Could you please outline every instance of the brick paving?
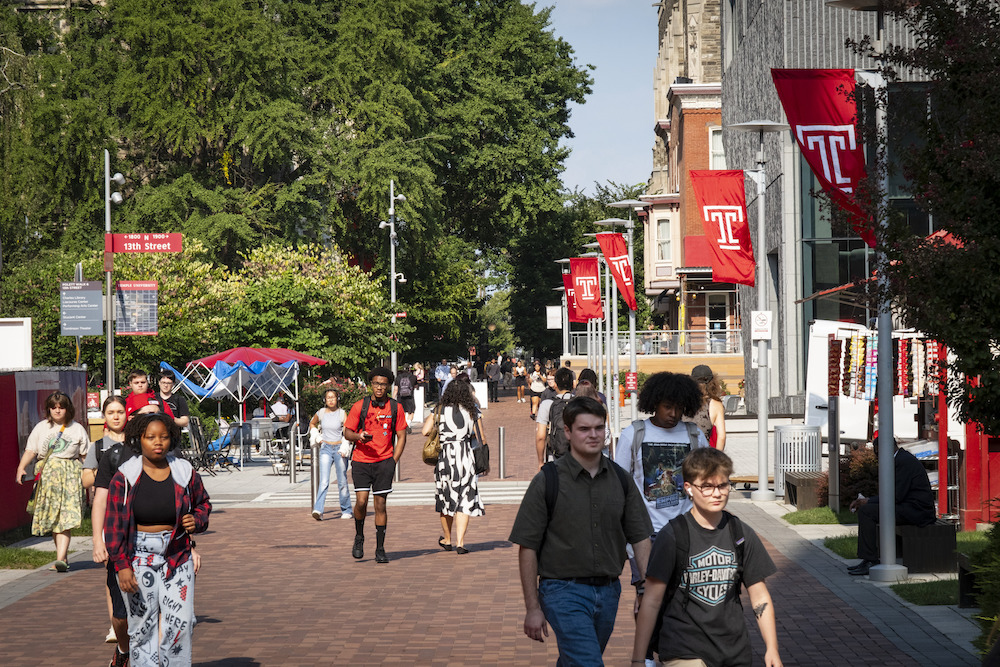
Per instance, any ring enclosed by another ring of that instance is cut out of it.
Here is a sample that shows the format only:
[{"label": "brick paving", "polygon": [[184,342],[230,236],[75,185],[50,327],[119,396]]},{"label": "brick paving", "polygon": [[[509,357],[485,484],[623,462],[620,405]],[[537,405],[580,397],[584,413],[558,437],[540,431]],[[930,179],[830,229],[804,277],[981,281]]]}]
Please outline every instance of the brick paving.
[{"label": "brick paving", "polygon": [[[461,556],[436,547],[441,524],[431,507],[417,506],[390,507],[387,547],[391,563],[374,564],[374,531],[369,520],[365,559],[356,562],[350,555],[354,524],[338,520],[315,522],[301,509],[221,508],[213,514],[210,532],[198,540],[205,562],[196,593],[195,665],[435,665],[472,664],[536,665],[554,663],[557,654],[553,637],[544,644],[529,641],[522,633],[523,605],[518,577],[516,547],[505,541],[518,508],[513,505],[488,505],[486,517],[471,520],[467,544],[473,553]],[[785,665],[876,665],[882,666],[979,664],[970,655],[879,588],[850,580],[839,562],[751,503],[734,498],[733,509],[760,532],[780,572],[768,581],[778,614],[780,651]],[[103,570],[77,555],[70,574],[39,570],[5,585],[0,603],[0,662],[4,665],[105,665],[113,649],[102,642],[108,626],[103,591]],[[534,474],[533,423],[527,416],[528,406],[507,398],[486,413],[492,446],[498,424],[506,427],[508,478],[526,480]],[[615,633],[604,656],[608,665],[626,665],[629,660],[633,629],[631,589],[625,585]],[[432,481],[432,470],[419,461],[418,434],[404,456],[403,481]],[[756,664],[760,663],[763,647],[748,610]]]}]

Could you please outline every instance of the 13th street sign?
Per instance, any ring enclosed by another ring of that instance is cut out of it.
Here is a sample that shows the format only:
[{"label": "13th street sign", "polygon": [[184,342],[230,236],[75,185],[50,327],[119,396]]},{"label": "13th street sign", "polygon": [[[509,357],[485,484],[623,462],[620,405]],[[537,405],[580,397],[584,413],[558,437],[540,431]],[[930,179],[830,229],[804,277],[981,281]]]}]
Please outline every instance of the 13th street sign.
[{"label": "13th street sign", "polygon": [[182,252],[182,233],[134,233],[132,234],[106,234],[106,244],[105,251],[115,253]]}]

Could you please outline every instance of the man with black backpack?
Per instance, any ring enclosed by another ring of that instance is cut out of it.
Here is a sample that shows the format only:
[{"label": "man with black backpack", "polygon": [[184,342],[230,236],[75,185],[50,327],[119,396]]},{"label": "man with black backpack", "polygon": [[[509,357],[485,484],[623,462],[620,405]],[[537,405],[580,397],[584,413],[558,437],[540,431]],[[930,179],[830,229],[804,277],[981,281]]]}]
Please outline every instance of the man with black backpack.
[{"label": "man with black backpack", "polygon": [[566,368],[560,368],[555,373],[555,381],[556,387],[554,397],[541,401],[536,418],[536,446],[539,468],[543,466],[546,461],[559,458],[566,454],[569,446],[563,422],[563,411],[569,400],[573,398],[571,391],[573,380],[572,372]]},{"label": "man with black backpack", "polygon": [[768,667],[780,667],[775,614],[765,579],[778,570],[755,532],[724,509],[728,501],[733,463],[727,455],[716,449],[700,448],[688,455],[682,466],[684,492],[693,503],[691,511],[671,520],[657,536],[648,562],[641,605],[637,616],[632,658],[632,664],[644,664],[656,624],[661,623],[658,657],[662,663],[726,667],[751,666],[752,653],[740,598],[740,585],[745,585],[765,646],[764,664]]},{"label": "man with black backpack", "polygon": [[603,455],[606,411],[598,401],[588,397],[578,397],[568,401],[563,412],[564,433],[569,445],[569,454],[545,465],[531,482],[523,498],[509,540],[519,545],[519,571],[526,608],[523,630],[528,637],[539,642],[548,636],[547,625],[551,625],[559,647],[559,665],[598,665],[614,627],[621,590],[620,578],[626,556],[626,543],[631,544],[643,572],[649,554],[651,525],[637,489],[629,481],[627,473]]},{"label": "man with black backpack", "polygon": [[387,522],[386,497],[391,492],[395,469],[404,449],[408,424],[402,406],[388,395],[394,374],[386,368],[380,367],[369,372],[368,379],[372,395],[356,402],[352,407],[344,424],[343,437],[354,444],[352,451],[352,473],[356,497],[353,514],[357,526],[352,555],[356,560],[364,557],[364,528],[369,494],[374,493],[375,524],[377,544],[375,554],[375,563],[388,563],[384,542]]},{"label": "man with black backpack", "polygon": [[417,385],[416,378],[412,372],[409,364],[403,366],[402,370],[396,378],[393,388],[393,397],[398,399],[402,405],[406,418],[408,424],[412,422],[415,411],[415,406],[414,391]]}]

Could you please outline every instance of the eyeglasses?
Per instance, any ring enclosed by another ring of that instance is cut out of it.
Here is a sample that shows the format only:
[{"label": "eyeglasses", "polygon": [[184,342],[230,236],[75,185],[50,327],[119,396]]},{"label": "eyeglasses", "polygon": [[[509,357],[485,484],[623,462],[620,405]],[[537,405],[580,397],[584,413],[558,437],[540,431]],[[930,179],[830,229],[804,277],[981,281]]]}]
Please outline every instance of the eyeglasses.
[{"label": "eyeglasses", "polygon": [[382,382],[372,381],[371,385],[376,386],[385,387],[389,386],[389,382]]},{"label": "eyeglasses", "polygon": [[702,495],[706,497],[711,497],[716,490],[722,495],[727,495],[730,491],[730,482],[719,484],[718,485],[708,484],[699,485],[695,484],[690,484],[690,486],[699,489]]}]

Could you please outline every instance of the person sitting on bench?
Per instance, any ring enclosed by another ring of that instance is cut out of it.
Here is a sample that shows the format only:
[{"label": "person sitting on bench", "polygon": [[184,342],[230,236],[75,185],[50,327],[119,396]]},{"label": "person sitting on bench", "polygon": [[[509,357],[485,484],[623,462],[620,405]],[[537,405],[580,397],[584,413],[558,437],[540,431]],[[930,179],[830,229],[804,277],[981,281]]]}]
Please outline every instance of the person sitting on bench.
[{"label": "person sitting on bench", "polygon": [[[912,525],[923,527],[932,524],[936,519],[933,495],[927,473],[920,461],[910,452],[900,448],[894,439],[895,501],[895,515],[897,525]],[[877,528],[879,516],[879,504],[878,495],[870,498],[861,497],[851,502],[850,509],[858,513],[858,539],[857,556],[862,562],[847,568],[850,575],[868,575],[871,567],[879,563]]]}]

